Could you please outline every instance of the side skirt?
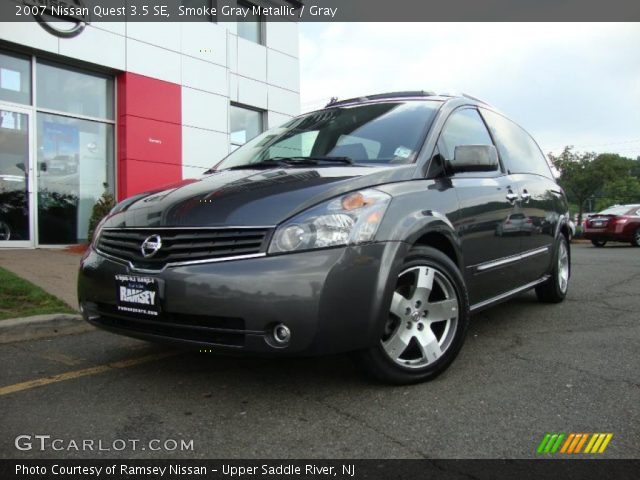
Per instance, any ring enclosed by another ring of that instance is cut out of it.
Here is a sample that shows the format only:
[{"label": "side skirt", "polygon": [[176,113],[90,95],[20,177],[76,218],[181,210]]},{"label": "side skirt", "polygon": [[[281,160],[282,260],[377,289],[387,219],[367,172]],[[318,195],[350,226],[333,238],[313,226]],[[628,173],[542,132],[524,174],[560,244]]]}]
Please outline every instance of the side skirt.
[{"label": "side skirt", "polygon": [[470,307],[470,312],[474,313],[475,312],[482,310],[502,301],[506,300],[518,294],[528,290],[544,282],[550,278],[550,275],[544,275],[544,276],[535,281],[529,283],[521,286],[509,291],[503,293],[491,298],[475,304]]}]

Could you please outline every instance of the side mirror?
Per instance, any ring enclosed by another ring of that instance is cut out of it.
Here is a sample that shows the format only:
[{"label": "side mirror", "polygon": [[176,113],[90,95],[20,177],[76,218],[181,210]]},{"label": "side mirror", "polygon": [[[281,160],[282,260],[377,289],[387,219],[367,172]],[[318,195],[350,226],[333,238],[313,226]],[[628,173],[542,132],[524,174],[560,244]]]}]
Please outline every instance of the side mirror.
[{"label": "side mirror", "polygon": [[461,172],[482,172],[499,170],[497,149],[492,145],[464,145],[455,147],[453,162],[448,162],[448,168],[452,173]]}]

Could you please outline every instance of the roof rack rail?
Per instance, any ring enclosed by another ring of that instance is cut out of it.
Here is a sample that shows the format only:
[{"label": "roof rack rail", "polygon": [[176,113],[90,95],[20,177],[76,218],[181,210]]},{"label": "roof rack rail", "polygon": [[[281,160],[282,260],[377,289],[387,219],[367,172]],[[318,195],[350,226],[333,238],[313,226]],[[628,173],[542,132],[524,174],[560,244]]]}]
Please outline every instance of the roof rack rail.
[{"label": "roof rack rail", "polygon": [[423,97],[434,96],[437,94],[432,91],[427,91],[421,90],[419,91],[404,91],[384,93],[351,98],[343,100],[338,100],[337,97],[332,97],[325,107],[338,106],[360,101],[364,101],[396,98],[405,97]]},{"label": "roof rack rail", "polygon": [[468,94],[464,93],[462,93],[462,96],[469,99],[473,100],[486,105],[489,106],[491,106],[491,104],[483,100]]}]

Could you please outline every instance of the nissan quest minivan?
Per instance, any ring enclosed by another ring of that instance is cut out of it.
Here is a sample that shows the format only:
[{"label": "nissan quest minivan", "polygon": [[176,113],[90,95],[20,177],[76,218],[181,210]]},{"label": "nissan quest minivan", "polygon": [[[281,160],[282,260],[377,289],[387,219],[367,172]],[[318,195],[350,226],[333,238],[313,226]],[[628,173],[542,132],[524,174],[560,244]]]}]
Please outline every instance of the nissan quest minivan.
[{"label": "nissan quest minivan", "polygon": [[566,296],[570,273],[568,206],[563,191],[554,180],[545,156],[529,134],[494,108],[472,97],[438,95],[428,92],[399,92],[331,102],[324,109],[303,115],[262,134],[227,156],[198,180],[134,196],[118,204],[98,226],[91,247],[82,259],[79,280],[79,300],[84,319],[105,330],[150,340],[169,340],[212,351],[295,356],[350,352],[372,373],[387,383],[409,383],[431,379],[449,367],[463,345],[470,315],[533,288],[541,302],[561,302]]}]

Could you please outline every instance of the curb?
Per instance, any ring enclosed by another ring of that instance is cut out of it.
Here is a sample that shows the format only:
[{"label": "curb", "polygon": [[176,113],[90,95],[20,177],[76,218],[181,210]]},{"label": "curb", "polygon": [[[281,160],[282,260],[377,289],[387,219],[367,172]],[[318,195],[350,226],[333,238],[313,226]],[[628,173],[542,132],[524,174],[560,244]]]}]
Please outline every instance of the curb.
[{"label": "curb", "polygon": [[77,314],[48,314],[26,317],[0,320],[0,344],[10,343],[75,334],[93,330],[96,328],[83,320],[81,315]]}]

